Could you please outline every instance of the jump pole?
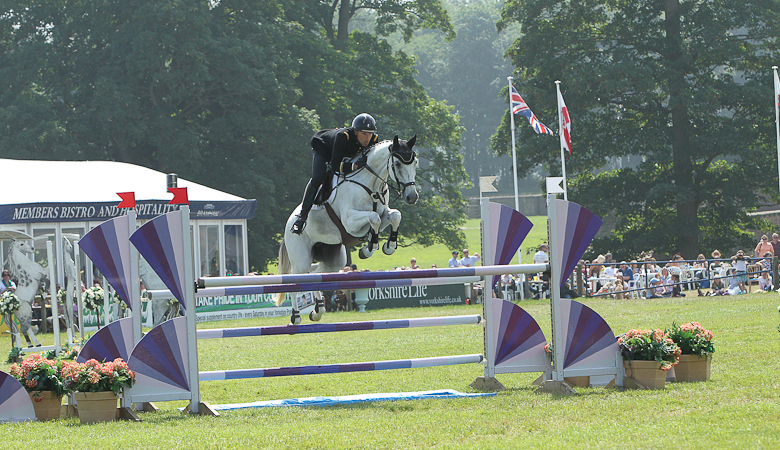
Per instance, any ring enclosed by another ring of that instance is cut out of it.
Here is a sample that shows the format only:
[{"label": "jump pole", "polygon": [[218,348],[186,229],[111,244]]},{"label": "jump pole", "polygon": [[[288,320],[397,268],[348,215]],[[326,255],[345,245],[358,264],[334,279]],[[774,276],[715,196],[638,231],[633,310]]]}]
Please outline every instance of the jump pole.
[{"label": "jump pole", "polygon": [[274,275],[249,276],[211,277],[202,277],[197,280],[198,289],[210,287],[220,287],[258,285],[307,283],[376,280],[456,277],[479,276],[544,272],[548,268],[546,264],[517,264],[515,265],[490,265],[461,268],[425,269],[401,271],[371,272],[322,273]]},{"label": "jump pole", "polygon": [[472,354],[470,355],[462,355],[424,358],[353,363],[270,368],[264,369],[246,369],[200,372],[199,376],[201,381],[214,381],[234,379],[259,378],[320,374],[402,369],[478,363],[482,362],[484,356],[480,354]]},{"label": "jump pole", "polygon": [[474,324],[480,324],[482,320],[480,315],[465,315],[461,316],[454,316],[400,319],[380,321],[370,321],[314,324],[236,328],[197,330],[198,339],[210,339],[240,337],[318,333],[350,331],[410,328]]}]

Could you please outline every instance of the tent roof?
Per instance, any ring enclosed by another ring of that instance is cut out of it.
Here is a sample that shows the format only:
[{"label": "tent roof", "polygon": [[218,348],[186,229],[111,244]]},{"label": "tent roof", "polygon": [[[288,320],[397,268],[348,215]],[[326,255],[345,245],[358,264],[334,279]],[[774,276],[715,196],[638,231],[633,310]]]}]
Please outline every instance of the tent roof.
[{"label": "tent roof", "polygon": [[[54,203],[69,203],[120,202],[117,192],[135,192],[135,200],[170,200],[173,196],[166,190],[166,173],[132,164],[112,161],[51,161],[0,159],[0,168],[3,174],[3,192],[0,200],[1,204]],[[186,187],[189,199],[199,201],[240,201],[246,199],[193,182],[178,177],[178,187]]]}]

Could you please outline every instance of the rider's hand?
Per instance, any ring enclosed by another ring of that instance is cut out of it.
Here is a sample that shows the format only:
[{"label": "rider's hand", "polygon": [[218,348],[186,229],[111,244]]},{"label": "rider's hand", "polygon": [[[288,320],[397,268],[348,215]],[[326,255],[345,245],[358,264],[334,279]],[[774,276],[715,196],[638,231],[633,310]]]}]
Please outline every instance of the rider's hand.
[{"label": "rider's hand", "polygon": [[361,168],[367,165],[367,156],[365,153],[360,155],[360,157],[356,160],[355,164],[356,168],[357,169]]}]

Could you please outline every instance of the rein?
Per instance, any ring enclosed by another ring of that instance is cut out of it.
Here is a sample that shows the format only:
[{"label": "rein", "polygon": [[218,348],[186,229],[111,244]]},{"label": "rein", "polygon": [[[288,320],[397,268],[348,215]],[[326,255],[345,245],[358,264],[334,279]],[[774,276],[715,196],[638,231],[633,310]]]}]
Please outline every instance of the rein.
[{"label": "rein", "polygon": [[[415,181],[404,183],[400,181],[394,166],[390,164],[393,158],[398,158],[404,164],[410,164],[415,160],[414,151],[408,163],[396,152],[391,151],[386,163],[388,175],[388,179],[384,179],[372,168],[367,164],[349,175],[337,183],[336,187],[346,182],[350,182],[356,184],[365,190],[374,203],[374,209],[375,213],[377,209],[377,203],[384,205],[395,202],[401,197],[403,190],[410,186],[416,185]],[[378,191],[372,191],[369,187],[351,178],[365,169],[382,182]],[[397,194],[395,199],[387,203],[383,200],[386,193],[391,189]],[[370,147],[360,154],[366,154],[374,147]],[[395,185],[389,183],[390,172]]]}]

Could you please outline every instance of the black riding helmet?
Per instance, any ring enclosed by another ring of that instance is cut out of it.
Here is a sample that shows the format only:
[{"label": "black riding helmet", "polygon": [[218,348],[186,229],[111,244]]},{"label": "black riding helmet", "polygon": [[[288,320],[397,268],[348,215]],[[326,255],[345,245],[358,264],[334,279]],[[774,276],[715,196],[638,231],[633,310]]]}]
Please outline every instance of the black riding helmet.
[{"label": "black riding helmet", "polygon": [[376,122],[374,118],[370,115],[366,113],[361,113],[354,118],[351,127],[357,131],[376,133],[377,131]]}]

